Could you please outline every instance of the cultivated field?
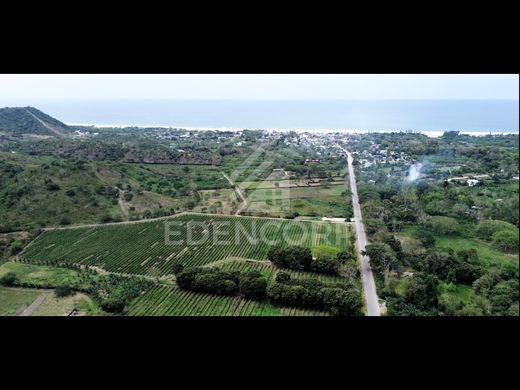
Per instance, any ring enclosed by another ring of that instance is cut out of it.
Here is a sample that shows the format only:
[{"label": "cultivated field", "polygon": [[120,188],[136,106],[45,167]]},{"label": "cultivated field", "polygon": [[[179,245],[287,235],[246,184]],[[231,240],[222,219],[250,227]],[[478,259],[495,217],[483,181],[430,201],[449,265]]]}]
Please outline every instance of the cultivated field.
[{"label": "cultivated field", "polygon": [[[267,302],[259,302],[236,297],[225,297],[184,291],[173,285],[158,285],[142,296],[135,299],[129,306],[128,314],[132,316],[221,316],[327,316],[327,312],[315,310],[273,306]],[[268,261],[256,261],[236,259],[229,259],[213,264],[221,270],[246,272],[251,271],[259,271],[266,279],[269,285],[275,281],[276,273],[280,271]],[[284,270],[290,274],[293,279],[317,279],[326,283],[338,283],[345,282],[345,278],[338,276],[330,276],[300,271]]]},{"label": "cultivated field", "polygon": [[[265,260],[270,246],[277,244],[284,246],[299,245],[312,248],[314,252],[323,246],[336,248],[340,250],[347,248],[347,225],[340,224],[244,217],[192,214],[180,214],[172,218],[135,223],[102,225],[98,226],[51,230],[44,232],[19,255],[19,259],[30,263],[50,265],[77,264],[102,269],[109,272],[152,276],[157,277],[171,275],[174,264],[180,263],[186,266],[200,266],[231,258]],[[169,226],[171,243],[165,241],[167,223]]]},{"label": "cultivated field", "polygon": [[329,315],[325,312],[313,310],[306,310],[295,308],[284,308],[276,307],[266,302],[259,302],[240,298],[235,296],[231,297],[227,297],[184,291],[175,286],[163,285],[157,285],[141,297],[135,299],[129,306],[128,311],[128,315],[133,316],[321,316]]}]

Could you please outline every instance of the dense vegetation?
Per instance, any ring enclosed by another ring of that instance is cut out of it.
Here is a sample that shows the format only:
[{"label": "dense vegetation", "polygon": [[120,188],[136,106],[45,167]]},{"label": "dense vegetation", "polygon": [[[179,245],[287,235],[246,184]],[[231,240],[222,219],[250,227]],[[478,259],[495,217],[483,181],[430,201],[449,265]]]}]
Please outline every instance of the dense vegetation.
[{"label": "dense vegetation", "polygon": [[[366,229],[371,243],[365,247],[375,273],[380,297],[387,300],[388,315],[513,315],[518,312],[518,209],[518,136],[470,137],[448,132],[438,140],[414,134],[395,133],[366,136],[355,146],[359,152],[357,167],[361,182],[359,192]],[[409,180],[411,163],[421,172],[413,182]],[[395,158],[390,164],[386,156],[403,156],[409,159]],[[477,179],[476,185],[468,185],[468,178]],[[372,155],[362,154],[363,147],[372,151]],[[377,163],[369,163],[373,157]]]},{"label": "dense vegetation", "polygon": [[333,284],[329,285],[314,279],[292,279],[288,273],[279,273],[276,278],[276,282],[270,286],[267,292],[269,299],[274,304],[316,309],[329,311],[333,315],[360,315],[362,303],[360,290],[355,285],[348,283]]},{"label": "dense vegetation", "polygon": [[178,268],[176,275],[177,284],[181,289],[201,293],[207,293],[226,296],[234,296],[239,295],[244,298],[259,301],[269,300],[273,305],[286,306],[328,311],[333,315],[360,315],[361,303],[361,294],[354,284],[348,283],[327,284],[314,279],[292,279],[288,273],[279,273],[276,278],[276,282],[267,287],[267,281],[259,271],[242,272],[238,271],[223,271],[216,268]]},{"label": "dense vegetation", "polygon": [[274,265],[280,268],[284,268],[294,270],[336,275],[342,272],[352,275],[357,271],[357,260],[351,251],[340,252],[335,256],[329,253],[320,253],[314,260],[310,249],[297,246],[290,246],[286,247],[278,246],[272,246],[266,256]]},{"label": "dense vegetation", "polygon": [[[0,208],[3,218],[0,222],[0,233],[30,228],[85,223],[112,222],[121,221],[126,218],[137,219],[171,215],[176,212],[192,209],[201,201],[197,191],[209,188],[228,188],[229,184],[219,171],[210,167],[190,166],[87,162],[53,158],[37,158],[8,153],[0,153]],[[120,197],[127,212],[126,215],[119,205]]]}]

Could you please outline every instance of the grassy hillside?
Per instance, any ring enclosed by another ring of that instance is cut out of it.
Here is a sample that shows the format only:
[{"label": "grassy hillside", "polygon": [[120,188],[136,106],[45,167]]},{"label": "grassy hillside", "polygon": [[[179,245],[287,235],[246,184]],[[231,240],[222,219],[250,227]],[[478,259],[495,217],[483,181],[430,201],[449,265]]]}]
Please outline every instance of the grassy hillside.
[{"label": "grassy hillside", "polygon": [[[186,166],[167,164],[156,165],[150,164],[135,164],[93,161],[89,162],[75,161],[49,157],[39,157],[0,152],[0,212],[2,216],[0,223],[0,232],[4,232],[50,226],[88,223],[169,215],[180,210],[188,210],[197,206],[201,199],[196,191],[210,187],[217,188],[228,188],[229,184],[216,167]],[[121,197],[123,204],[118,204]]]},{"label": "grassy hillside", "polygon": [[70,130],[67,125],[48,115],[32,107],[7,107],[5,108],[0,108],[0,131],[16,135],[32,134],[49,136],[64,135]]}]

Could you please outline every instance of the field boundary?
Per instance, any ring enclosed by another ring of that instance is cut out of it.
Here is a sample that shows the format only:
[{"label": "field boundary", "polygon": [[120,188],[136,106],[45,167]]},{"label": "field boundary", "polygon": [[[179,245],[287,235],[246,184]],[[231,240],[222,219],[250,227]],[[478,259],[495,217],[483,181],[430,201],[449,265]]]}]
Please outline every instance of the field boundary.
[{"label": "field boundary", "polygon": [[41,228],[42,231],[48,231],[77,229],[89,227],[96,227],[120,225],[144,223],[178,218],[178,216],[187,215],[213,216],[222,217],[267,219],[281,221],[306,222],[328,224],[326,223],[335,224],[349,224],[349,221],[341,222],[335,222],[316,220],[299,220],[287,218],[267,217],[260,216],[238,215],[207,213],[185,211],[167,216],[129,221],[115,222],[103,223],[89,224],[75,225],[52,227]]}]

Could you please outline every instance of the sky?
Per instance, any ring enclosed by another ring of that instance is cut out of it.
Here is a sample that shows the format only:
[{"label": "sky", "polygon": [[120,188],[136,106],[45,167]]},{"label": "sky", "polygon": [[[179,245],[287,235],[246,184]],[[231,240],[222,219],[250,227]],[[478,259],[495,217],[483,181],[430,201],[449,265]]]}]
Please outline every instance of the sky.
[{"label": "sky", "polygon": [[30,98],[35,99],[239,99],[259,100],[312,99],[504,99],[519,100],[519,75],[379,75],[375,74],[367,75],[323,75],[235,74],[136,75],[98,74],[94,75],[58,74],[20,74],[14,75],[0,74],[0,100],[5,101]]}]

